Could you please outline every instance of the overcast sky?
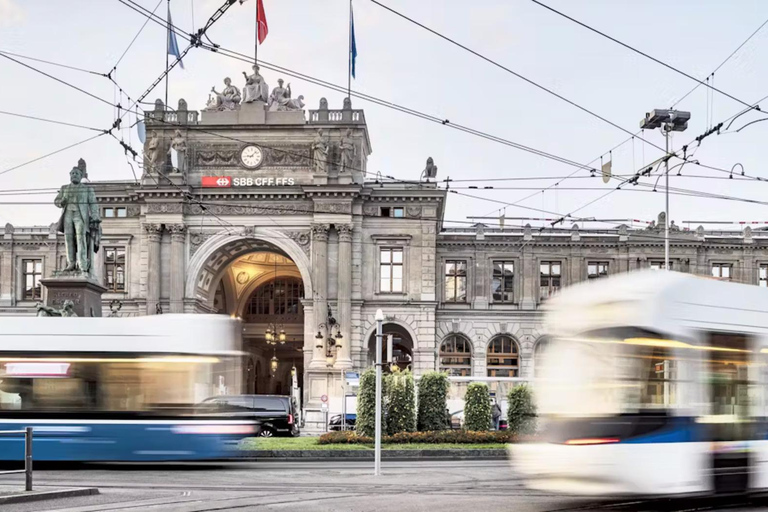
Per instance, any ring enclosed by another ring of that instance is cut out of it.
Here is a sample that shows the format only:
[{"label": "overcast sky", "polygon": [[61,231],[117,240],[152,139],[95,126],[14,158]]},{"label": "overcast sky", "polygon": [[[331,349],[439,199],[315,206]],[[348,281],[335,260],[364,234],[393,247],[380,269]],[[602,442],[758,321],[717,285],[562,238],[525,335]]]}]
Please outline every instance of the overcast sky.
[{"label": "overcast sky", "polygon": [[[355,90],[585,164],[626,139],[629,135],[365,0],[353,0],[358,54]],[[634,133],[646,110],[669,107],[696,83],[558,16],[528,0],[430,0],[426,1],[382,0],[387,4]],[[549,4],[696,77],[704,78],[768,18],[768,4],[759,1],[669,0],[629,1],[607,0],[548,0]],[[353,107],[364,108],[373,149],[367,169],[403,179],[417,179],[429,155],[439,167],[439,178],[465,179],[567,176],[576,168],[356,99]],[[0,49],[105,73],[110,70],[146,19],[116,0],[0,0]],[[347,83],[347,0],[264,0],[270,33],[259,51],[260,59],[338,84]],[[111,126],[115,109],[0,57],[0,110],[103,128]],[[79,157],[86,158],[91,180],[132,179],[132,172],[117,141],[103,137],[0,176],[0,191],[60,186]],[[0,115],[0,172],[91,136],[94,132]],[[210,88],[229,75],[240,88],[246,64],[194,48],[170,77],[170,105],[184,97],[192,109],[203,109]],[[714,86],[751,104],[768,93],[768,25],[716,72]],[[764,155],[768,123],[758,123],[739,133],[708,137],[694,155],[701,163],[730,170],[738,162],[750,175],[768,178]],[[165,63],[165,30],[150,22],[117,68],[116,81],[135,99],[163,71]],[[671,196],[671,217],[679,223],[688,220],[768,221],[768,206],[675,195]],[[738,102],[701,87],[676,107],[693,112],[688,131],[673,136],[672,147],[677,150],[709,127],[744,109]],[[616,182],[580,178],[567,180],[554,189],[520,202],[522,206],[565,214],[574,211],[616,187]],[[664,206],[663,193],[618,191],[578,211],[577,216],[652,220]],[[210,38],[221,46],[249,54],[253,52],[255,0],[235,5],[209,31]],[[0,223],[47,225],[56,218],[56,207],[44,205],[11,206],[9,202],[50,202],[54,195],[0,195]],[[674,170],[671,186],[768,201],[768,183],[677,177]],[[511,204],[549,185],[554,181],[452,182],[452,187],[476,185],[481,189],[458,191]],[[188,31],[201,27],[224,0],[171,0],[173,23]],[[33,62],[25,62],[111,101],[117,99],[115,87],[103,77]],[[613,151],[613,173],[630,174],[662,153],[637,139]],[[466,220],[466,216],[498,215],[502,205],[450,193],[445,220]],[[309,108],[316,108],[320,98],[326,96],[332,109],[341,107],[343,95],[287,76],[295,96],[304,95]],[[682,174],[727,177],[723,172],[687,165]],[[509,206],[507,216],[553,217],[533,210]],[[643,134],[646,140],[663,148],[663,137],[657,132]],[[732,130],[761,116],[752,112],[737,119]],[[263,69],[269,87],[275,86],[279,74]],[[481,190],[487,187],[531,187],[535,190]],[[135,130],[122,136],[138,148]],[[142,5],[153,10],[158,0],[137,0]],[[163,97],[162,84],[148,98]],[[593,187],[600,190],[574,191],[569,187]],[[157,12],[165,16],[164,1]]]}]

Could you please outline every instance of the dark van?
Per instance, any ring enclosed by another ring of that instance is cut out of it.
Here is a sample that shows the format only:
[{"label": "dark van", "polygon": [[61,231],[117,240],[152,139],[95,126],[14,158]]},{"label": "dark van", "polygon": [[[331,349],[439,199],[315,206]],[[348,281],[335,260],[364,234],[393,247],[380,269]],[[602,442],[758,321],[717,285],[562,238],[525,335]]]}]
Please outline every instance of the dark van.
[{"label": "dark van", "polygon": [[297,437],[300,433],[296,418],[295,404],[291,396],[269,395],[223,395],[205,399],[204,404],[214,403],[225,407],[228,413],[238,417],[246,417],[260,422],[260,437],[283,436]]}]

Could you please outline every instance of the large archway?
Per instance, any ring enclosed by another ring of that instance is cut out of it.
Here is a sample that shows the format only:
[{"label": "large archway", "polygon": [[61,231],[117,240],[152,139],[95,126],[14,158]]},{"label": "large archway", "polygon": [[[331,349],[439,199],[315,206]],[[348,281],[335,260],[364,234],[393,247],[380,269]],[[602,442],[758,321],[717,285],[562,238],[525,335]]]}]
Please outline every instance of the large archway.
[{"label": "large archway", "polygon": [[[387,349],[387,341],[388,335],[392,335],[393,339],[393,351],[392,355],[393,363],[402,369],[413,369],[414,347],[414,341],[411,335],[405,327],[396,323],[384,323],[382,327],[383,336],[382,345],[382,361],[386,361]],[[369,366],[375,364],[376,344],[376,335],[375,331],[369,336],[368,345],[368,362]]]},{"label": "large archway", "polygon": [[305,320],[303,300],[311,295],[308,256],[294,241],[280,233],[267,231],[248,237],[225,234],[216,235],[204,243],[190,260],[186,290],[189,296],[195,297],[198,311],[230,315],[243,321],[244,380],[244,393],[293,395],[298,404],[302,403],[305,360]]}]

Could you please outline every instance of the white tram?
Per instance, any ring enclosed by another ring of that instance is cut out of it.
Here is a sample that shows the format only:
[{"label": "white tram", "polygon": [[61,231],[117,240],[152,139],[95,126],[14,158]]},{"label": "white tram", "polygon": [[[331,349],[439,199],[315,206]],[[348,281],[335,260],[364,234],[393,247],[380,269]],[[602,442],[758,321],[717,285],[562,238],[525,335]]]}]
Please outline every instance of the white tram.
[{"label": "white tram", "polygon": [[540,442],[510,445],[513,467],[530,488],[586,495],[670,495],[692,493],[744,492],[768,488],[767,372],[768,338],[768,289],[678,273],[647,270],[572,286],[547,302],[546,328],[553,338],[541,360],[534,388],[540,416]]}]

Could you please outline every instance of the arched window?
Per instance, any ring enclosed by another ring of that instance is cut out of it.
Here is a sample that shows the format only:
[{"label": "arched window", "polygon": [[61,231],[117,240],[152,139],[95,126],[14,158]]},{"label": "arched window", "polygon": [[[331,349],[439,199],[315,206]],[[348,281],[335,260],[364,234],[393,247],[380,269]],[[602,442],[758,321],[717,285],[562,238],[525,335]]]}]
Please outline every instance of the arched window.
[{"label": "arched window", "polygon": [[540,376],[542,370],[545,363],[544,357],[546,353],[551,347],[551,340],[547,337],[541,337],[536,343],[534,347],[533,360],[533,369],[536,376]]},{"label": "arched window", "polygon": [[519,350],[517,342],[509,336],[504,335],[500,335],[491,340],[488,346],[487,353],[487,375],[493,377],[518,377],[520,365]]},{"label": "arched window", "polygon": [[304,313],[300,300],[304,297],[304,289],[303,282],[300,278],[288,277],[281,277],[259,287],[250,298],[246,311],[246,316],[253,317],[275,315],[299,315]]},{"label": "arched window", "polygon": [[472,373],[471,343],[467,339],[459,335],[450,335],[441,343],[439,354],[439,370],[446,372],[450,375],[455,376],[470,376]]}]

